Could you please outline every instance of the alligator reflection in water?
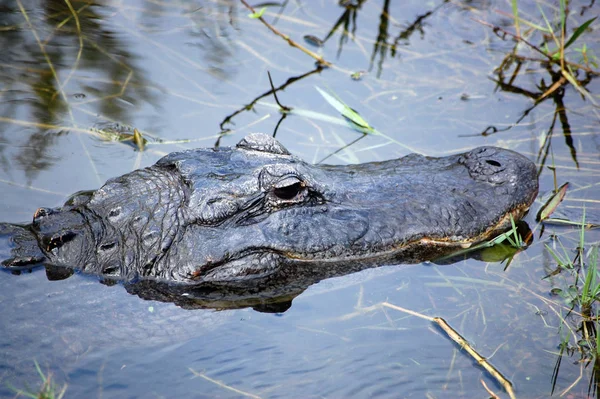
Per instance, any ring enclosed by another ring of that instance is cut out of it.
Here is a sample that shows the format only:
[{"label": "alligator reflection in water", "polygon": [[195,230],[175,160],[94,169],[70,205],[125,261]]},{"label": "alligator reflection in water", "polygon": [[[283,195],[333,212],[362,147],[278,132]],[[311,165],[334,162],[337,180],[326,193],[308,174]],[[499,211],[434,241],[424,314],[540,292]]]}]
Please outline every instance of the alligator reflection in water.
[{"label": "alligator reflection in water", "polygon": [[[379,263],[365,261],[358,262],[335,268],[315,267],[309,272],[298,275],[288,275],[278,279],[271,279],[258,285],[251,283],[237,286],[213,284],[209,283],[192,285],[188,284],[177,284],[153,280],[143,280],[132,282],[126,282],[122,284],[129,294],[136,295],[145,300],[151,300],[174,304],[185,309],[215,309],[220,310],[231,309],[252,308],[257,311],[268,313],[283,313],[291,307],[293,299],[300,295],[309,287],[327,278],[339,277],[379,265]],[[499,244],[495,246],[455,256],[441,258],[432,262],[439,265],[449,265],[462,261],[467,258],[490,262],[499,262],[511,258],[519,249]],[[47,278],[52,281],[65,279],[73,275],[76,271],[66,268],[47,265],[45,269]],[[517,224],[518,233],[523,237],[532,237],[530,228],[523,220]],[[112,285],[119,283],[115,280],[102,280],[102,284]],[[418,262],[418,258],[413,261]]]},{"label": "alligator reflection in water", "polygon": [[204,298],[217,308],[219,301],[234,302],[241,306],[252,306],[263,298],[292,299],[315,281],[385,264],[411,263],[430,260],[487,239],[510,226],[511,217],[518,220],[525,214],[537,194],[538,186],[535,165],[526,158],[512,151],[482,146],[466,153],[440,158],[432,158],[414,154],[396,160],[347,166],[310,165],[293,156],[276,140],[262,133],[245,137],[235,148],[200,149],[170,154],[153,166],[111,180],[97,191],[76,194],[64,207],[57,209],[41,208],[35,213],[33,223],[26,226],[0,224],[0,258],[6,268],[17,270],[40,264],[49,265],[49,278],[57,279],[56,270],[75,268],[85,273],[105,276],[109,281],[124,280],[127,290],[142,297],[172,301],[187,307],[186,297],[194,298],[193,304]]}]

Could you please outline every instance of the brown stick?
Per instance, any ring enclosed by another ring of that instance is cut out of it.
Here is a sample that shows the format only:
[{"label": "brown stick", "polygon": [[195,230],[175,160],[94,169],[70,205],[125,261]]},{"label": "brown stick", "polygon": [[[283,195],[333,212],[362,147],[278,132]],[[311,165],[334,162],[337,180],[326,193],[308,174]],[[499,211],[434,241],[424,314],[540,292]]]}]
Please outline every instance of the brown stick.
[{"label": "brown stick", "polygon": [[438,317],[434,317],[433,320],[448,336],[477,361],[478,364],[480,365],[501,384],[510,397],[511,399],[515,399],[512,383],[507,379],[490,363],[469,345],[467,341],[442,318]]},{"label": "brown stick", "polygon": [[495,31],[499,31],[506,35],[508,35],[516,39],[516,40],[521,41],[527,45],[534,50],[542,55],[550,61],[553,61],[552,57],[545,53],[536,46],[532,44],[522,37],[518,35],[511,33],[500,27],[478,19],[473,18],[474,21],[486,26],[491,27]]},{"label": "brown stick", "polygon": [[[282,38],[287,41],[290,46],[295,47],[317,60],[319,65],[328,67],[331,66],[331,63],[325,60],[320,56],[297,43],[291,39],[286,35],[280,32],[267,22],[266,22],[262,16],[261,16],[257,18],[274,33]],[[255,9],[251,6],[244,0],[240,0],[243,5],[247,8],[253,13],[256,14]]]},{"label": "brown stick", "polygon": [[391,304],[387,302],[383,302],[381,305],[418,317],[428,320],[437,324],[447,335],[450,338],[469,354],[473,358],[491,375],[495,378],[498,383],[503,386],[511,399],[515,399],[515,396],[512,383],[507,379],[490,363],[469,345],[469,343],[441,317],[432,317],[407,309]]},{"label": "brown stick", "polygon": [[484,380],[482,379],[481,378],[480,382],[486,391],[487,391],[491,398],[496,399],[500,399],[498,395],[497,395],[486,385]]}]

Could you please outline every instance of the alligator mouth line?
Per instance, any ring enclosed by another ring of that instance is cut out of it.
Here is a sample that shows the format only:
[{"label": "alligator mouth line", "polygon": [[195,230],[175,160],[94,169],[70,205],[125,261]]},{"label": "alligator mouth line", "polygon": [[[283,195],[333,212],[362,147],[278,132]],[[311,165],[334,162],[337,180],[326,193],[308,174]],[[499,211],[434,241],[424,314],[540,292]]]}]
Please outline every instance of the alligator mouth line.
[{"label": "alligator mouth line", "polygon": [[428,247],[434,250],[436,247],[445,248],[466,249],[489,238],[495,233],[505,229],[511,224],[511,220],[520,220],[531,206],[524,204],[507,213],[495,224],[476,236],[462,240],[424,237],[395,246],[387,250],[343,257],[333,257],[329,258],[325,257],[304,257],[298,254],[265,247],[250,248],[242,252],[237,256],[225,259],[215,262],[206,263],[189,275],[190,280],[197,280],[208,274],[213,270],[239,260],[255,255],[261,255],[267,253],[277,255],[295,262],[309,263],[313,262],[326,263],[331,263],[375,260],[381,258],[388,259],[401,252],[421,247]]},{"label": "alligator mouth line", "polygon": [[300,262],[310,262],[333,263],[343,261],[360,261],[381,258],[390,258],[399,253],[405,251],[420,247],[429,247],[433,249],[439,247],[462,249],[467,249],[474,245],[489,239],[493,234],[504,230],[511,224],[511,220],[520,220],[530,208],[530,205],[523,204],[501,217],[499,221],[478,235],[462,240],[454,240],[451,238],[436,238],[424,237],[395,246],[389,249],[365,254],[344,257],[322,258],[307,258],[294,254],[277,252],[289,259]]}]

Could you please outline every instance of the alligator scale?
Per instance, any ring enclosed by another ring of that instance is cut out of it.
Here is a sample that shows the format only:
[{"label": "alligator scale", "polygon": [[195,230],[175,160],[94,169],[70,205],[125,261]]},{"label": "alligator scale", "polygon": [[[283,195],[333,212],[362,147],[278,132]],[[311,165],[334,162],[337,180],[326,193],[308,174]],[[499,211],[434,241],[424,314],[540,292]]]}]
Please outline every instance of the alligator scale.
[{"label": "alligator scale", "polygon": [[484,240],[508,227],[511,215],[516,221],[525,214],[538,192],[536,168],[528,159],[512,151],[493,147],[481,147],[462,154],[436,158],[412,154],[396,160],[343,166],[311,165],[292,155],[276,140],[264,134],[251,134],[233,148],[200,149],[171,153],[152,166],[110,180],[99,190],[75,194],[63,207],[56,209],[40,208],[35,212],[32,223],[27,225],[0,224],[4,245],[0,244],[0,259],[6,268],[18,269],[38,264],[66,268],[128,281],[182,282],[195,284],[240,285],[276,279],[292,282],[305,276],[316,275],[320,278],[344,274],[367,267],[428,260]]}]

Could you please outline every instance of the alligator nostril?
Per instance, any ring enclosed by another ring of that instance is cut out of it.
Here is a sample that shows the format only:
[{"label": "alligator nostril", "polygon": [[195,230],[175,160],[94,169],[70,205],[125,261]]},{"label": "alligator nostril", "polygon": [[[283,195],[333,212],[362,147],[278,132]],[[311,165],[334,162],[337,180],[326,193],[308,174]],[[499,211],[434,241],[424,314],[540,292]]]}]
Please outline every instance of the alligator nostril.
[{"label": "alligator nostril", "polygon": [[493,166],[500,167],[501,165],[500,163],[494,160],[486,160],[486,164],[487,162],[488,164]]}]

